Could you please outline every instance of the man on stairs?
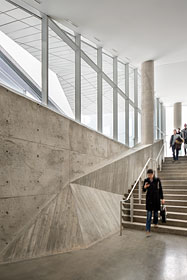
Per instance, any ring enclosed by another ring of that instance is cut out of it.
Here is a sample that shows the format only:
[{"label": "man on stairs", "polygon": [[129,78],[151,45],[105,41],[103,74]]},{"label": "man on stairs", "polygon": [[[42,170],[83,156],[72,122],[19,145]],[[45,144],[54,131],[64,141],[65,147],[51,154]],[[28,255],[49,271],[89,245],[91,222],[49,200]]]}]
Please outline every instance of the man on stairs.
[{"label": "man on stairs", "polygon": [[177,133],[177,131],[175,128],[173,131],[173,134],[170,139],[170,148],[172,148],[173,156],[173,161],[174,161],[178,160],[178,156],[180,148],[179,145],[176,144],[177,139],[180,137]]},{"label": "man on stairs", "polygon": [[187,144],[187,125],[185,122],[184,127],[184,129],[182,131],[182,136],[184,140],[184,151],[186,157],[187,152],[186,154]]},{"label": "man on stairs", "polygon": [[160,209],[160,200],[162,200],[162,204],[164,204],[164,199],[163,195],[162,186],[160,179],[155,177],[152,169],[149,169],[147,172],[147,177],[144,181],[143,187],[143,191],[146,192],[146,208],[147,212],[146,229],[146,234],[147,238],[149,235],[150,237],[152,212],[154,212],[153,222],[154,226],[154,227],[158,227],[158,212]]}]

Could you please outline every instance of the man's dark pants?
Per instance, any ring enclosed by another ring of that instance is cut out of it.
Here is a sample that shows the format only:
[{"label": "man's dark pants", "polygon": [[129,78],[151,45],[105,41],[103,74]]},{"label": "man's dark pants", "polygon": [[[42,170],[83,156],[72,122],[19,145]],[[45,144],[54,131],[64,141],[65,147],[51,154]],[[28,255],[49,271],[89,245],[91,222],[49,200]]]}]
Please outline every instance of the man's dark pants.
[{"label": "man's dark pants", "polygon": [[178,160],[178,155],[179,151],[180,150],[176,149],[175,145],[172,145],[173,158],[174,160]]}]

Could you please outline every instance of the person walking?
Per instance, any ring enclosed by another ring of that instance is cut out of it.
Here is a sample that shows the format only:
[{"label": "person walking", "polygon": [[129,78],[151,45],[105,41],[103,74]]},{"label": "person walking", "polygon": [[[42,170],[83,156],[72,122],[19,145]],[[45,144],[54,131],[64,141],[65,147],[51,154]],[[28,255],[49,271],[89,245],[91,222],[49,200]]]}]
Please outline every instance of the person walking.
[{"label": "person walking", "polygon": [[184,153],[186,157],[187,154],[187,150],[186,152],[187,148],[187,125],[185,122],[184,127],[184,129],[182,131],[182,136],[184,140]]},{"label": "person walking", "polygon": [[180,128],[178,128],[177,133],[179,135],[182,137],[182,133]]},{"label": "person walking", "polygon": [[173,161],[178,160],[178,154],[179,150],[177,149],[176,148],[176,141],[179,136],[177,133],[176,129],[174,129],[173,132],[173,134],[170,139],[170,148],[172,148],[173,157]]},{"label": "person walking", "polygon": [[160,207],[161,205],[160,201],[161,201],[163,205],[165,203],[163,195],[162,186],[161,182],[159,178],[155,177],[154,173],[152,169],[148,169],[147,173],[147,177],[144,181],[143,187],[143,191],[146,192],[146,208],[147,212],[146,227],[146,236],[149,237],[150,235],[151,227],[152,211],[153,213],[153,223],[155,228],[159,227],[158,226],[158,211],[160,211]]}]

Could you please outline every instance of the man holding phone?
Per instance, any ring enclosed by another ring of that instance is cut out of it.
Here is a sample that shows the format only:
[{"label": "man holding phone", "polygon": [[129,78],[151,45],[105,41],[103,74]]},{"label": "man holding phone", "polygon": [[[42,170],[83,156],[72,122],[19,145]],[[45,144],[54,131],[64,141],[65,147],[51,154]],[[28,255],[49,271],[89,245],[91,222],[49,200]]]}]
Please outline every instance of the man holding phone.
[{"label": "man holding phone", "polygon": [[163,205],[165,203],[163,195],[162,186],[160,179],[155,177],[152,169],[149,169],[147,172],[147,177],[144,181],[143,187],[143,191],[146,192],[146,208],[147,212],[146,229],[146,235],[150,237],[152,212],[154,212],[153,221],[154,227],[158,227],[158,212],[160,209],[160,199]]}]

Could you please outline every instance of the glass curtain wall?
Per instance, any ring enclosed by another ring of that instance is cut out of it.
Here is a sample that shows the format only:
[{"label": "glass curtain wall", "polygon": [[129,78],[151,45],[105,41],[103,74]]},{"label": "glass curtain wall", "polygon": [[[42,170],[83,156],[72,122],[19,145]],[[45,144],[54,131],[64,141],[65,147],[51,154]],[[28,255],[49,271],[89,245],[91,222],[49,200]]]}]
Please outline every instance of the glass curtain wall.
[{"label": "glass curtain wall", "polygon": [[[0,11],[1,18],[0,23],[1,49],[4,49],[4,53],[11,58],[11,62],[16,65],[19,71],[14,75],[11,72],[9,79],[5,81],[2,68],[2,62],[0,69],[0,82],[6,84],[11,85],[15,87],[24,94],[38,101],[42,102],[44,95],[47,99],[47,105],[51,108],[97,131],[99,122],[100,126],[99,131],[112,139],[115,131],[115,139],[125,144],[125,139],[126,129],[125,124],[129,123],[129,138],[131,148],[134,144],[135,127],[134,108],[136,107],[138,111],[138,128],[140,128],[141,118],[141,76],[139,72],[138,77],[138,84],[134,85],[134,67],[129,64],[129,75],[126,70],[126,62],[115,56],[116,60],[112,54],[89,40],[50,18],[35,10],[25,3],[24,9],[2,0]],[[25,73],[27,77],[28,85],[18,83],[18,80],[25,77]],[[138,93],[138,109],[135,105],[135,89]],[[47,50],[47,63],[43,63],[42,56]],[[48,89],[44,88],[42,80],[48,81]],[[129,110],[125,112],[125,100],[128,100]],[[45,73],[45,65],[48,65],[47,74],[42,76],[41,73]],[[140,140],[140,132],[138,129],[138,143]],[[80,39],[77,46],[77,35]],[[15,49],[17,49],[18,58],[16,55]],[[18,72],[21,75],[17,79]],[[3,60],[2,53],[0,59]],[[43,22],[46,17],[46,23]],[[7,39],[7,45],[4,43]],[[9,50],[6,45],[10,46]],[[45,34],[47,36],[44,41]],[[97,51],[101,48],[101,52]]]}]

